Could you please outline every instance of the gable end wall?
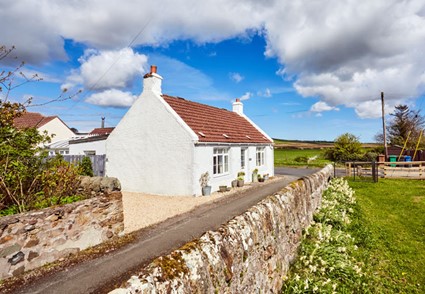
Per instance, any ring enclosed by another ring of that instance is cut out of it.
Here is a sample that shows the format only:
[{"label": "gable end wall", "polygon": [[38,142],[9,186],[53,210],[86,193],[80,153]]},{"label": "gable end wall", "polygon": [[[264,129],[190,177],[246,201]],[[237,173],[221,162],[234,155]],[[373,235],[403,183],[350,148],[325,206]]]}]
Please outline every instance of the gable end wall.
[{"label": "gable end wall", "polygon": [[159,93],[145,90],[129,110],[115,129],[108,138],[106,144],[107,159],[106,166],[106,175],[116,177],[121,181],[122,191],[137,192],[165,195],[192,195],[193,151],[193,137],[181,123],[176,115],[168,108]]}]

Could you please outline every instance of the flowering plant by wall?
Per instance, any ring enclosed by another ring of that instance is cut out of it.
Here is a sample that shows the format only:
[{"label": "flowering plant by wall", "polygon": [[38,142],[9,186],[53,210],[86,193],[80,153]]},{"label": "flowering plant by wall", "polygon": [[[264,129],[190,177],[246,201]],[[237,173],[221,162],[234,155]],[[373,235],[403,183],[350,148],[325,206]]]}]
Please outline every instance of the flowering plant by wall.
[{"label": "flowering plant by wall", "polygon": [[353,191],[345,180],[341,178],[334,178],[323,194],[321,209],[314,215],[314,221],[304,232],[298,259],[288,276],[284,277],[285,282],[282,293],[368,293],[366,278],[362,270],[362,265],[354,256],[357,249],[356,241],[348,232],[348,228],[351,222],[350,218],[354,212],[356,201]]}]

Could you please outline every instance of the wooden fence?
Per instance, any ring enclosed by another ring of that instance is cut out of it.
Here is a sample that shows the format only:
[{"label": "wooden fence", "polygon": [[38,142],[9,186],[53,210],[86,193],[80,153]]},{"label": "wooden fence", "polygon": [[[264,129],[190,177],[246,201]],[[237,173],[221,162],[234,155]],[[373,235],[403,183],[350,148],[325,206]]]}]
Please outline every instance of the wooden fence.
[{"label": "wooden fence", "polygon": [[414,161],[410,162],[346,162],[346,176],[363,177],[375,177],[374,176],[381,178],[394,178],[417,179],[425,179],[425,161]]},{"label": "wooden fence", "polygon": [[93,172],[95,176],[105,176],[105,163],[106,155],[62,155],[65,161],[75,164],[75,165],[82,161],[85,156],[89,157],[92,163]]}]

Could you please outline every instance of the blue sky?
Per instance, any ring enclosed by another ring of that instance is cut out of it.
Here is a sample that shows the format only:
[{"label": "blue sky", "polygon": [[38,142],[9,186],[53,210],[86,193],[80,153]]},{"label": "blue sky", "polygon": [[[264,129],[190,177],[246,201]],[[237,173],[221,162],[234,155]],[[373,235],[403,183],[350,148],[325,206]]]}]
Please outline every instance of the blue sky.
[{"label": "blue sky", "polygon": [[[389,114],[397,103],[406,103],[414,109],[422,109],[425,86],[425,63],[421,53],[425,48],[425,4],[420,1],[375,1],[373,5],[355,3],[351,1],[299,1],[297,5],[289,1],[206,1],[201,4],[196,1],[165,1],[160,4],[143,1],[137,4],[129,0],[125,6],[118,1],[44,1],[40,3],[24,0],[18,4],[13,1],[4,0],[5,8],[0,14],[0,23],[11,28],[0,33],[0,40],[7,46],[16,45],[13,54],[27,63],[24,69],[26,74],[38,73],[45,80],[21,86],[12,92],[11,99],[20,101],[33,96],[33,106],[28,110],[50,115],[58,115],[70,126],[86,132],[100,125],[100,117],[106,117],[106,126],[115,126],[141,91],[142,77],[152,63],[158,66],[158,72],[163,78],[163,93],[176,96],[230,110],[235,97],[243,100],[245,113],[273,138],[309,140],[332,140],[344,132],[354,133],[362,142],[372,142],[375,134],[381,130],[380,109],[380,91],[386,92],[386,110]],[[37,106],[58,97],[64,87],[71,95],[82,88],[82,92],[69,100]],[[12,60],[0,60],[2,68],[10,68]],[[385,11],[387,18],[380,17]]]}]

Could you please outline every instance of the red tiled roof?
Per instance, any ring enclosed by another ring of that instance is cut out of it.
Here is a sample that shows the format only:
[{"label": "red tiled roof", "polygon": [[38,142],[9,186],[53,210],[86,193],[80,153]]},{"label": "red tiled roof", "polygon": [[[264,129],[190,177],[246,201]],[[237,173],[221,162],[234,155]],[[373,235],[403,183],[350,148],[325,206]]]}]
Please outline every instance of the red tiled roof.
[{"label": "red tiled roof", "polygon": [[44,125],[52,120],[58,116],[50,116],[46,117],[39,113],[30,112],[26,112],[21,116],[19,117],[14,119],[14,123],[15,127],[20,128],[38,128]]},{"label": "red tiled roof", "polygon": [[256,128],[247,120],[243,117],[234,112],[186,100],[182,98],[162,95],[164,99],[183,120],[196,134],[199,138],[199,142],[210,142],[249,143],[273,143],[268,139]]},{"label": "red tiled roof", "polygon": [[110,134],[114,129],[114,127],[109,127],[107,128],[96,128],[92,130],[89,134],[90,135],[101,135]]}]

